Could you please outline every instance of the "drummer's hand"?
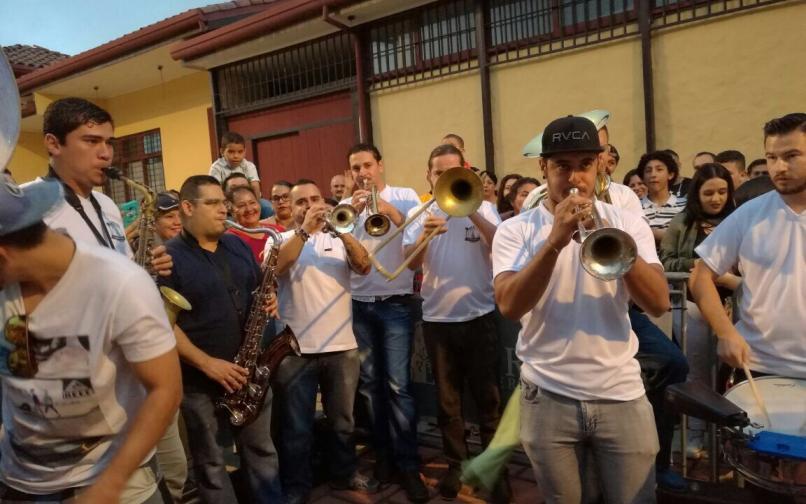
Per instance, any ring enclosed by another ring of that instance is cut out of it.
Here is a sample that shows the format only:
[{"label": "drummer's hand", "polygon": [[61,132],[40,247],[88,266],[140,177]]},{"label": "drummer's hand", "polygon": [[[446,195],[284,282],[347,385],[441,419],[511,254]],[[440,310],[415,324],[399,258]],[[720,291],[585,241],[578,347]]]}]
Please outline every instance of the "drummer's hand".
[{"label": "drummer's hand", "polygon": [[742,369],[744,364],[749,363],[750,352],[750,348],[742,336],[734,329],[731,333],[723,337],[718,338],[717,352],[720,360],[721,360],[730,366],[738,369]]}]

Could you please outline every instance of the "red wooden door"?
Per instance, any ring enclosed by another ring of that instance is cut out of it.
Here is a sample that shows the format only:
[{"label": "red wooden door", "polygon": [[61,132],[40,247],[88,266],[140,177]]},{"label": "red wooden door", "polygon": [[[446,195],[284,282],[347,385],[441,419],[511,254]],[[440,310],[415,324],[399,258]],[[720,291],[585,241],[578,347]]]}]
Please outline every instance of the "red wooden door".
[{"label": "red wooden door", "polygon": [[261,180],[261,188],[264,195],[268,195],[274,182],[278,180],[286,180],[292,183],[301,178],[313,179],[318,184],[325,196],[329,196],[329,181],[334,174],[341,173],[347,168],[346,153],[357,140],[357,131],[350,92],[345,92],[315,98],[278,107],[231,118],[228,122],[229,129],[243,135],[247,140],[247,157],[257,165]]}]

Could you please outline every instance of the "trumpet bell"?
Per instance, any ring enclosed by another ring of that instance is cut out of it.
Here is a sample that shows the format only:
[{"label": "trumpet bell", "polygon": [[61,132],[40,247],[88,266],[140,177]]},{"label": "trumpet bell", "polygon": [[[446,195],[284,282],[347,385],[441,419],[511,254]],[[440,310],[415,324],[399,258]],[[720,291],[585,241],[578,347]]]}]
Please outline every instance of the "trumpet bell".
[{"label": "trumpet bell", "polygon": [[162,296],[164,305],[171,327],[175,325],[179,312],[183,310],[190,310],[192,309],[191,305],[186,298],[173,289],[166,286],[160,286],[159,290]]},{"label": "trumpet bell", "polygon": [[378,213],[368,216],[364,224],[365,231],[371,236],[376,237],[382,236],[387,234],[391,227],[391,221],[388,216]]},{"label": "trumpet bell", "polygon": [[483,186],[480,178],[470,170],[459,167],[455,167],[448,170],[440,175],[434,187],[434,198],[439,208],[451,217],[466,217],[477,211],[483,200]]},{"label": "trumpet bell", "polygon": [[583,267],[589,274],[603,281],[613,280],[621,277],[631,269],[636,260],[637,254],[637,247],[635,241],[625,232],[619,229],[607,227],[595,230],[583,240],[580,251],[580,260]]},{"label": "trumpet bell", "polygon": [[329,213],[326,218],[327,225],[334,231],[341,234],[344,233],[350,233],[353,231],[357,217],[357,213],[354,207],[348,204],[340,204],[333,208]]}]

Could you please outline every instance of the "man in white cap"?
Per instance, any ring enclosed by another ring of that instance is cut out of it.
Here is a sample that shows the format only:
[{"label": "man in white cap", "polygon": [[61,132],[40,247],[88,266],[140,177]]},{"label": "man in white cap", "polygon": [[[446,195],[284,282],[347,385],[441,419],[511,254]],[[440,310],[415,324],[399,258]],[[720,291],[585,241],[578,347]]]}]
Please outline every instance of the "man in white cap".
[{"label": "man in white cap", "polygon": [[[7,180],[0,182],[0,309],[4,330],[0,353],[0,377],[3,387],[4,436],[0,445],[0,502],[61,502],[76,498],[84,502],[162,503],[163,499],[157,488],[155,453],[156,444],[174,418],[181,398],[181,381],[174,337],[154,282],[144,270],[113,250],[88,244],[52,230],[42,220],[64,199],[59,182],[33,182],[22,189]],[[98,278],[114,278],[118,281],[98,282]]]}]

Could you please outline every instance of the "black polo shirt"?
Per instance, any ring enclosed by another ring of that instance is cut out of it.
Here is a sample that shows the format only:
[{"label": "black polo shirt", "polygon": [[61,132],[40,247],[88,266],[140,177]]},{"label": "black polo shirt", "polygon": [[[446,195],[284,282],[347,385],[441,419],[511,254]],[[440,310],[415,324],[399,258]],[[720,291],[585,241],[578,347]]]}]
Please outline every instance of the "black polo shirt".
[{"label": "black polo shirt", "polygon": [[[193,344],[212,357],[233,361],[241,344],[244,326],[252,300],[252,293],[260,280],[260,270],[249,247],[235,235],[225,234],[220,237],[216,251],[210,252],[200,247],[195,238],[184,230],[181,234],[165,243],[174,264],[170,277],[160,277],[159,284],[173,288],[187,299],[192,305],[192,311],[181,311],[176,322]],[[185,390],[198,392],[203,391],[217,393],[223,391],[222,387],[208,378],[197,368],[182,362],[183,381]]]}]

